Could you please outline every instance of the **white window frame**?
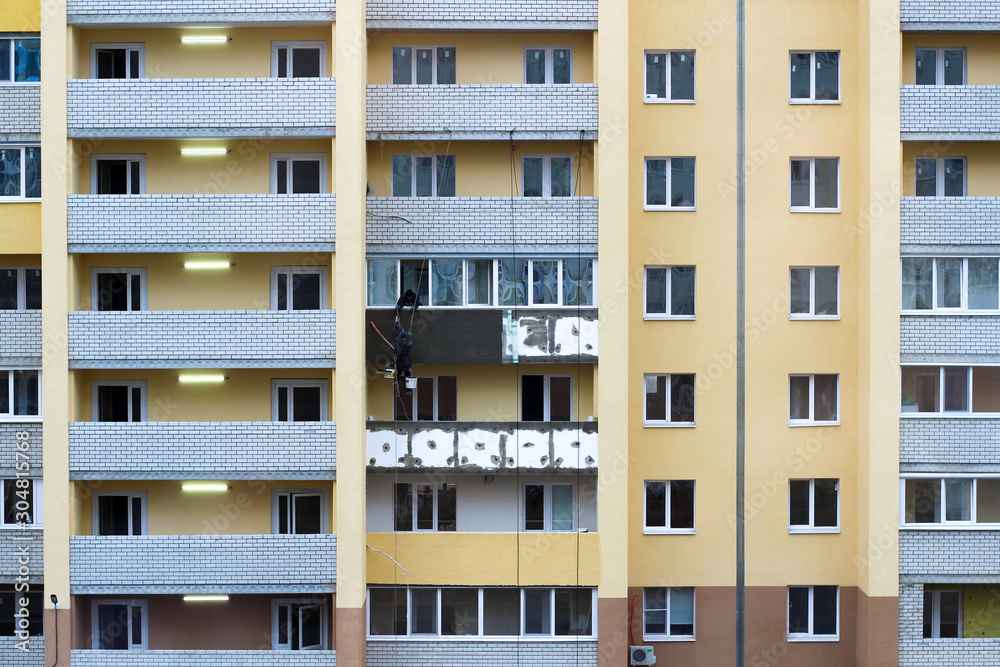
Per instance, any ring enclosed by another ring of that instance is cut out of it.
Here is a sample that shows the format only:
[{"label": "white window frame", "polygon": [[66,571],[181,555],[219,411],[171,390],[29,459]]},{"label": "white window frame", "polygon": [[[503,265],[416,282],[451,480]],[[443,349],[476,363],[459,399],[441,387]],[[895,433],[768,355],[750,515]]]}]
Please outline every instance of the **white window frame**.
[{"label": "white window frame", "polygon": [[[814,590],[817,585],[788,585],[786,589],[786,637],[788,642],[839,642],[841,606],[841,588],[837,584],[836,607],[836,633],[832,635],[818,635],[813,633],[815,609],[814,600]],[[808,622],[810,630],[806,633],[794,633],[788,632],[790,617],[790,588],[807,588],[809,592],[808,599]]]},{"label": "white window frame", "polygon": [[[646,49],[643,53],[643,100],[645,104],[695,104],[697,97],[697,57],[695,49]],[[670,95],[672,80],[672,73],[669,61],[675,53],[690,55],[694,58],[695,65],[693,87],[693,97],[689,99],[682,98],[674,99]],[[663,55],[668,59],[666,70],[664,97],[660,97],[648,94],[645,89],[647,60],[647,55]]]},{"label": "white window frame", "polygon": [[[789,50],[788,71],[788,92],[789,104],[841,104],[843,88],[842,81],[842,59],[843,54],[840,49],[815,49],[811,50]],[[838,69],[837,91],[838,95],[836,100],[816,100],[816,54],[820,52],[834,52],[838,54]],[[791,57],[798,54],[810,54],[810,96],[806,98],[794,98],[791,94]]]},{"label": "white window frame", "polygon": [[[839,156],[822,156],[804,157],[796,156],[789,159],[789,187],[788,192],[789,212],[841,213],[841,161]],[[837,166],[837,207],[829,208],[816,207],[816,171],[815,164],[816,160],[836,160]],[[791,173],[792,163],[801,161],[809,162],[810,177],[809,190],[810,204],[806,206],[791,205],[792,189]]]},{"label": "white window frame", "polygon": [[[31,487],[30,495],[32,499],[32,522],[24,522],[24,526],[30,528],[42,528],[44,524],[43,514],[44,502],[43,480],[39,478],[18,477],[20,478],[6,478],[0,479],[0,504],[5,496],[5,486],[11,484],[17,485],[21,480],[28,482]],[[0,522],[0,530],[22,530],[18,523],[8,524]],[[0,513],[6,514],[6,507],[0,507]]]},{"label": "white window frame", "polygon": [[288,523],[290,530],[293,526],[294,518],[294,496],[312,495],[319,496],[321,505],[321,516],[320,520],[321,534],[329,534],[329,502],[326,490],[319,488],[271,488],[271,533],[276,535],[281,534],[293,535],[298,533],[279,533],[280,527],[280,520],[279,497],[286,494],[289,498],[288,507]]},{"label": "white window frame", "polygon": [[140,535],[145,536],[149,535],[148,526],[148,491],[94,491],[91,498],[92,518],[92,535],[100,536],[100,512],[99,497],[125,497],[129,498],[128,520],[130,527],[130,536],[135,536],[132,512],[132,503],[133,499],[139,499],[141,504],[141,518]]},{"label": "white window frame", "polygon": [[[320,291],[319,300],[321,306],[320,310],[328,310],[327,285],[327,267],[322,265],[304,266],[287,265],[289,266],[272,266],[270,272],[270,309],[278,311],[278,274],[285,274],[290,278],[288,285],[295,274],[318,274],[320,278]],[[290,288],[286,299],[286,305],[292,306],[292,290]],[[293,307],[287,307],[286,311],[292,311]]]},{"label": "white window frame", "polygon": [[[329,421],[329,382],[324,379],[290,379],[283,378],[271,380],[271,421],[278,421],[278,390],[280,386],[290,389],[298,387],[319,387],[321,391],[320,421]],[[293,391],[288,391],[288,397],[290,410],[294,404]]]},{"label": "white window frame", "polygon": [[[959,597],[958,614],[958,637],[952,640],[960,642],[963,638],[964,617],[964,590],[960,589],[929,589],[923,587],[921,602],[923,606],[923,597],[930,593],[931,597],[931,617],[930,621],[931,629],[931,635],[930,639],[940,639],[941,611],[941,593],[957,593]],[[924,640],[929,638],[922,637]]]},{"label": "white window frame", "polygon": [[789,515],[791,510],[791,482],[809,482],[809,494],[808,507],[809,521],[808,525],[788,523],[788,534],[835,534],[840,533],[841,509],[841,480],[837,477],[836,496],[837,522],[835,526],[815,526],[815,484],[817,479],[834,479],[832,478],[790,478],[787,483]]},{"label": "white window frame", "polygon": [[[643,534],[648,535],[681,534],[696,534],[697,528],[697,481],[684,479],[646,479],[643,485]],[[692,528],[674,528],[668,525],[661,526],[650,526],[647,522],[647,486],[651,483],[662,483],[666,485],[665,492],[665,508],[664,517],[666,524],[669,524],[671,516],[671,485],[673,481],[684,482],[692,482],[694,486],[692,505]]]},{"label": "white window frame", "polygon": [[[696,640],[697,626],[697,586],[654,586],[652,587],[643,587],[643,598],[642,635],[643,641],[654,642],[690,642]],[[692,592],[692,605],[693,631],[690,635],[670,634],[671,616],[671,591],[675,588],[690,588]],[[666,634],[650,634],[645,631],[646,626],[645,615],[647,611],[666,611]],[[650,609],[647,605],[647,588],[663,588],[666,592],[665,600],[667,605],[665,609]]]},{"label": "white window frame", "polygon": [[[406,195],[397,195],[393,192],[390,196],[395,198],[410,199],[422,199],[439,197],[438,190],[438,162],[440,158],[447,157],[453,157],[456,186],[456,197],[457,195],[457,159],[454,154],[447,153],[443,154],[414,154],[400,153],[391,155],[391,161],[398,157],[410,157],[410,192],[415,194],[417,187],[417,173],[415,162],[417,158],[432,158],[433,162],[432,177],[431,181],[432,187],[432,193],[429,195],[418,195],[414,194]],[[393,187],[392,180],[392,174],[390,171],[390,188]]]},{"label": "white window frame", "polygon": [[[25,202],[28,203],[40,202],[42,197],[26,197],[27,187],[25,164],[26,160],[26,149],[31,148],[40,148],[40,144],[35,144],[28,143],[24,144],[0,144],[0,149],[7,150],[20,150],[21,155],[20,162],[21,166],[20,173],[20,196],[6,196],[0,195],[0,204]],[[40,172],[39,180],[43,179]],[[42,156],[39,152],[39,162]]]},{"label": "white window frame", "polygon": [[[648,156],[644,157],[643,184],[643,211],[696,211],[698,195],[698,165],[696,156],[682,156]],[[673,206],[669,204],[661,205],[648,205],[648,162],[654,160],[666,160],[665,181],[666,200],[669,202],[671,198],[672,182],[672,161],[674,159],[690,159],[694,161],[694,206]]]},{"label": "white window frame", "polygon": [[950,85],[968,85],[968,52],[966,47],[956,47],[918,46],[914,48],[914,85],[928,85],[926,84],[916,84],[916,53],[919,51],[935,51],[935,80],[934,87],[945,86],[944,80],[945,72],[945,57],[944,55],[946,51],[961,51],[963,54],[962,84],[947,84]]},{"label": "white window frame", "polygon": [[[521,196],[525,197],[526,180],[524,174],[524,162],[528,159],[542,159],[542,193],[541,197],[533,197],[530,199],[568,199],[576,196],[576,160],[573,155],[567,154],[525,154],[521,156]],[[571,177],[570,188],[570,195],[555,197],[551,194],[551,158],[568,158],[570,161],[570,173]]]},{"label": "white window frame", "polygon": [[[419,421],[412,418],[416,414],[417,410],[419,389],[421,379],[429,379],[433,381],[433,407],[434,419],[429,421],[440,421],[439,402],[439,386],[438,381],[440,377],[456,377],[456,392],[457,390],[457,375],[448,374],[446,375],[442,374],[440,375],[429,375],[409,376],[419,381],[416,387],[411,391],[410,402],[411,413],[409,421],[415,422]],[[457,394],[456,396],[456,413],[457,411]],[[393,404],[395,410],[395,401]],[[400,419],[397,415],[396,419]]]},{"label": "white window frame", "polygon": [[[270,159],[269,178],[271,194],[277,194],[277,179],[278,161],[282,160],[287,161],[287,173],[286,186],[288,191],[281,196],[288,196],[316,194],[327,194],[327,153],[270,153]],[[293,173],[292,164],[297,161],[319,161],[319,193],[293,193]]]},{"label": "white window frame", "polygon": [[[27,303],[26,298],[26,273],[30,270],[36,270],[41,271],[41,266],[0,266],[0,271],[9,270],[16,271],[17,289],[17,304],[15,309],[6,311],[7,312],[23,312],[28,310],[26,307]],[[1,309],[0,312],[6,312]]]},{"label": "white window frame", "polygon": [[[0,42],[5,41],[10,43],[9,50],[10,56],[9,69],[11,76],[11,80],[0,80],[0,86],[40,86],[42,81],[15,81],[14,78],[14,51],[13,42],[20,40],[41,40],[41,33],[21,34],[0,33]],[[41,72],[38,77],[41,78]]]},{"label": "white window frame", "polygon": [[[903,294],[903,259],[927,259],[932,260],[931,298],[932,307],[928,309],[901,309],[901,314],[910,315],[950,315],[959,314],[980,315],[997,314],[1000,310],[1000,294],[998,294],[998,309],[969,309],[969,259],[995,259],[1000,265],[1000,257],[990,255],[957,257],[953,256],[927,255],[904,255],[900,261],[900,293],[901,299]],[[938,264],[940,260],[958,260],[962,260],[961,299],[961,306],[957,308],[938,307]]]},{"label": "white window frame", "polygon": [[[789,427],[804,426],[827,426],[840,425],[841,411],[840,395],[841,391],[841,379],[839,373],[791,373],[788,375],[789,381],[789,387],[787,400],[788,404],[787,414],[789,415],[788,422]],[[819,421],[815,419],[815,379],[817,375],[827,375],[836,377],[836,408],[837,416],[836,420],[826,421]],[[809,377],[809,419],[792,419],[791,414],[791,381],[793,377]]]},{"label": "white window frame", "polygon": [[[99,161],[125,160],[131,164],[136,162],[139,164],[140,184],[140,192],[129,192],[124,195],[117,196],[132,196],[146,193],[146,154],[91,154],[90,168],[91,194],[97,194],[98,184],[98,172],[97,165]],[[131,176],[128,179],[128,185],[131,189]]]},{"label": "white window frame", "polygon": [[[412,533],[452,533],[457,532],[458,516],[458,482],[406,481],[394,481],[392,487],[392,496],[391,500],[393,527],[393,532]],[[450,484],[455,486],[456,510],[456,531],[438,530],[439,520],[439,499],[444,484]],[[396,501],[396,491],[395,486],[398,484],[405,484],[410,487],[409,492],[411,504],[411,530],[395,531]],[[418,528],[417,493],[417,486],[433,486],[432,528],[428,529]]]},{"label": "white window frame", "polygon": [[[524,49],[523,83],[527,85],[570,85],[574,83],[575,79],[574,58],[573,47],[569,46],[526,46]],[[542,84],[528,84],[527,79],[527,70],[528,50],[540,50],[545,52],[546,63],[545,72],[545,82]],[[554,50],[568,50],[570,53],[570,83],[553,83],[554,75]]]},{"label": "white window frame", "polygon": [[[148,603],[146,599],[96,599],[91,602],[91,622],[92,630],[91,634],[92,646],[97,650],[100,646],[101,629],[99,625],[99,615],[98,610],[100,606],[117,605],[126,605],[130,608],[129,619],[129,626],[125,630],[129,638],[129,645],[128,650],[148,650]],[[132,634],[131,627],[131,611],[132,607],[139,607],[141,611],[141,622],[142,644],[132,644],[131,639]]]},{"label": "white window frame", "polygon": [[[554,378],[565,378],[570,380],[570,421],[574,421],[576,415],[575,406],[576,401],[575,386],[573,375],[563,374],[525,373],[519,377],[542,375],[543,379],[543,415],[544,419],[540,422],[529,422],[532,423],[544,423],[551,422],[551,380]],[[523,402],[519,401],[518,410],[522,414]],[[524,386],[520,383],[524,381],[519,379],[519,386]]]},{"label": "white window frame", "polygon": [[296,651],[304,651],[325,650],[329,646],[328,619],[328,607],[326,599],[320,599],[316,597],[310,598],[273,598],[271,602],[271,651],[291,651],[290,644],[283,645],[279,643],[279,622],[278,607],[285,605],[296,605],[300,607],[318,607],[321,613],[320,624],[322,632],[320,645],[316,647],[301,648]]},{"label": "white window frame", "polygon": [[[42,401],[43,387],[42,368],[17,366],[15,367],[0,367],[0,373],[6,373],[7,377],[7,388],[9,403],[11,407],[11,412],[7,413],[0,413],[0,423],[5,422],[30,422],[41,421],[43,416],[43,405]],[[16,415],[13,413],[14,403],[14,371],[36,371],[38,375],[38,394],[37,399],[38,411],[38,415]]]},{"label": "white window frame", "polygon": [[[933,199],[945,199],[959,196],[963,197],[968,196],[968,158],[965,156],[929,156],[920,155],[914,156],[915,178],[916,179],[916,164],[918,160],[935,160],[935,195],[931,196],[919,196],[920,198]],[[961,195],[945,195],[945,160],[961,160],[963,165],[963,187]],[[914,182],[914,196],[917,196],[915,191],[916,187],[916,180]]]},{"label": "white window frame", "polygon": [[[643,391],[642,395],[643,405],[643,427],[648,428],[654,427],[657,428],[667,427],[674,428],[692,428],[696,426],[697,420],[697,374],[693,373],[645,373],[643,376]],[[672,396],[671,379],[672,375],[693,375],[695,379],[695,399],[693,411],[694,415],[692,421],[688,422],[677,422],[671,421],[670,409]],[[650,420],[646,414],[646,386],[645,384],[650,377],[665,377],[667,394],[666,399],[666,412],[664,420]]]},{"label": "white window frame", "polygon": [[[698,273],[696,265],[676,265],[646,265],[644,269],[643,292],[643,320],[697,320],[697,303]],[[691,267],[695,270],[694,283],[694,315],[673,315],[669,312],[673,307],[671,294],[672,284],[672,268],[686,268]],[[652,270],[666,270],[666,313],[650,313],[646,310],[648,302],[647,297],[649,288],[648,271]]]},{"label": "white window frame", "polygon": [[[390,70],[390,80],[393,74],[394,49],[411,49],[411,83],[407,84],[392,81],[391,85],[455,85],[458,83],[457,70],[457,60],[458,50],[457,45],[440,44],[432,45],[412,45],[400,44],[391,47],[389,64]],[[453,48],[455,53],[456,73],[456,84],[439,84],[437,80],[438,76],[438,48]],[[432,53],[432,75],[433,81],[429,84],[421,84],[417,83],[417,61],[416,52],[419,50],[425,50],[430,49]]]},{"label": "white window frame", "polygon": [[[524,482],[521,489],[520,531],[533,534],[550,533],[567,533],[574,532],[578,529],[579,519],[579,501],[576,485],[570,482]],[[572,495],[571,504],[572,528],[556,530],[552,528],[553,502],[552,486],[567,486],[571,489]],[[543,500],[544,512],[543,523],[544,527],[540,530],[526,528],[526,491],[528,486],[543,486]]]},{"label": "white window frame", "polygon": [[[978,522],[978,480],[1000,480],[1000,473],[906,473],[900,477],[899,493],[900,497],[899,529],[904,530],[987,530],[994,531],[1000,529],[1000,522]],[[906,482],[911,480],[940,480],[939,496],[941,521],[936,523],[906,523]],[[948,520],[946,515],[947,491],[946,482],[950,480],[971,480],[970,503],[970,521]]]},{"label": "white window frame", "polygon": [[[326,68],[326,42],[322,40],[272,40],[271,45],[271,78],[307,78],[311,79],[315,77],[292,77],[291,72],[293,67],[294,49],[319,49],[320,79],[327,77]],[[288,70],[284,76],[280,76],[278,70],[278,51],[281,47],[288,49],[288,56],[285,64]]]},{"label": "white window frame", "polygon": [[[146,380],[93,380],[91,388],[92,408],[92,422],[100,422],[99,415],[100,410],[99,397],[99,389],[102,387],[123,386],[133,389],[140,389],[141,413],[140,423],[148,421],[148,392]],[[129,391],[129,413],[131,416],[132,393],[133,392]],[[137,423],[130,420],[126,423]]]},{"label": "white window frame", "polygon": [[127,298],[129,309],[121,312],[140,312],[148,310],[148,288],[147,269],[143,267],[91,267],[91,311],[98,311],[98,274],[107,273],[118,273],[127,274],[129,278],[127,289],[131,291],[131,276],[140,276],[140,311],[131,310],[132,297],[130,293]]},{"label": "white window frame", "polygon": [[[842,307],[841,300],[840,266],[824,265],[807,266],[795,265],[789,267],[789,320],[840,320]],[[816,272],[817,268],[836,268],[837,315],[816,314]],[[809,313],[795,313],[791,312],[792,303],[792,282],[791,275],[792,270],[809,270],[810,280]]]},{"label": "white window frame", "polygon": [[[137,77],[126,76],[124,80],[145,79],[145,43],[139,42],[111,42],[107,43],[90,43],[90,79],[97,79],[98,75],[97,50],[114,49],[120,49],[128,51],[137,51],[139,60],[138,65],[140,70]],[[128,56],[125,61],[130,64],[130,59]]]}]

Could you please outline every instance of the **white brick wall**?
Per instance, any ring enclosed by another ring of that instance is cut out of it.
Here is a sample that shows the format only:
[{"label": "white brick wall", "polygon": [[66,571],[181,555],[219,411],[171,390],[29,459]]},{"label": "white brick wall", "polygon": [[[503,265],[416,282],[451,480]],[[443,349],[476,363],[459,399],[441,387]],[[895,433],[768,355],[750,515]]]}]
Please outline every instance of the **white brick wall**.
[{"label": "white brick wall", "polygon": [[14,366],[18,365],[33,366],[41,364],[41,346],[42,342],[41,323],[41,310],[21,311],[0,310],[0,365]]},{"label": "white brick wall", "polygon": [[578,665],[592,667],[597,665],[597,640],[533,641],[443,641],[380,640],[367,642],[367,667],[570,667]]},{"label": "white brick wall", "polygon": [[202,0],[196,3],[189,0],[67,0],[68,24],[150,22],[171,22],[176,21],[197,22],[217,20],[226,20],[244,22],[277,21],[303,21],[332,20],[335,8],[335,0]]},{"label": "white brick wall", "polygon": [[[163,79],[133,80],[68,80],[68,133],[73,138],[103,137],[262,136],[265,132],[269,136],[333,136],[335,121],[335,81],[329,78],[303,79],[252,78],[206,79]],[[114,112],[109,111],[108,100],[114,100]]]},{"label": "white brick wall", "polygon": [[27,141],[29,137],[35,141],[40,140],[40,85],[0,85],[0,136],[0,140]]},{"label": "white brick wall", "polygon": [[331,310],[313,311],[161,311],[115,312],[77,311],[69,313],[69,365],[74,368],[184,368],[271,367],[333,367],[335,357],[335,312]]},{"label": "white brick wall", "polygon": [[72,667],[336,667],[336,652],[332,650],[319,651],[248,651],[204,650],[95,650],[73,649],[70,656]]},{"label": "white brick wall", "polygon": [[906,245],[1000,245],[1000,197],[952,197],[944,198],[922,197],[901,197],[901,244]]},{"label": "white brick wall", "polygon": [[72,422],[70,426],[70,479],[190,479],[194,478],[259,479],[334,479],[336,467],[336,426],[331,422],[144,422],[136,423]]},{"label": "white brick wall", "polygon": [[1000,639],[923,639],[923,583],[904,583],[900,586],[899,603],[899,657],[898,664],[903,667],[981,667],[1000,663]]},{"label": "white brick wall", "polygon": [[918,24],[909,27],[917,29],[923,24],[1000,23],[1000,4],[995,0],[900,0],[900,14],[901,22],[905,24]]},{"label": "white brick wall", "polygon": [[27,422],[18,422],[8,421],[0,422],[0,477],[13,477],[17,460],[15,454],[18,441],[15,436],[17,432],[25,432],[29,433],[27,452],[20,452],[27,455],[30,473],[30,477],[42,477],[42,455],[43,451],[42,424],[40,420]]},{"label": "white brick wall", "polygon": [[1000,86],[926,86],[904,85],[901,89],[901,104],[900,113],[902,133],[927,133],[939,135],[955,135],[959,138],[976,139],[979,134],[1000,135]]},{"label": "white brick wall", "polygon": [[496,27],[511,27],[523,30],[534,29],[597,29],[597,0],[367,0],[367,17],[370,28],[450,28],[461,27],[469,29]]},{"label": "white brick wall", "polygon": [[72,594],[121,594],[133,595],[182,593],[331,592],[336,580],[336,536],[331,534],[315,535],[157,535],[135,536],[74,536],[70,538],[70,580]]},{"label": "white brick wall", "polygon": [[944,362],[996,361],[1000,351],[1000,317],[975,315],[971,316],[901,316],[901,353],[906,361],[906,355],[921,355]]},{"label": "white brick wall", "polygon": [[6,667],[41,667],[45,666],[44,657],[44,636],[31,636],[29,640],[29,650],[25,651],[14,647],[17,640],[13,637],[0,637],[0,663]]},{"label": "white brick wall", "polygon": [[518,138],[544,138],[578,140],[582,131],[588,132],[591,139],[597,128],[597,86],[593,84],[553,85],[464,85],[368,85],[367,90],[367,131],[373,140],[381,132],[384,138],[419,138],[422,134],[432,138],[443,133],[457,139],[507,139],[512,129]]},{"label": "white brick wall", "polygon": [[0,530],[0,583],[7,584],[13,584],[17,579],[21,565],[18,560],[26,555],[29,562],[26,566],[28,570],[27,574],[29,583],[40,583],[44,574],[43,547],[43,529],[14,529]]},{"label": "white brick wall", "polygon": [[[402,247],[415,252],[481,252],[488,248],[496,252],[509,252],[516,247],[518,252],[575,251],[594,253],[597,249],[597,215],[598,201],[596,197],[552,198],[456,197],[430,198],[418,197],[404,198],[368,197],[367,241],[369,252],[393,252]],[[392,215],[401,216],[411,221],[382,217]]]},{"label": "white brick wall", "polygon": [[947,577],[991,576],[997,579],[997,560],[1000,553],[1000,530],[908,530],[899,531],[899,572],[901,576],[908,575]]},{"label": "white brick wall", "polygon": [[1000,419],[982,418],[918,417],[900,419],[900,462],[905,465],[936,464],[991,464],[995,466],[1000,462]]}]

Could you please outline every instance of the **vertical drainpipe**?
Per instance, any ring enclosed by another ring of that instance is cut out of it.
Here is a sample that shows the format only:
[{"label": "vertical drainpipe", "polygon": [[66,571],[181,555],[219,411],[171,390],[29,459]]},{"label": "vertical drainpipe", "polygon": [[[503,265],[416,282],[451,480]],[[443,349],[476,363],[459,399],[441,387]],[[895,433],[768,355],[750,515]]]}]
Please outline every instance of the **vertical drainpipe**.
[{"label": "vertical drainpipe", "polygon": [[745,648],[745,524],[744,520],[745,500],[745,393],[746,370],[745,337],[746,280],[745,241],[745,18],[745,0],[737,0],[737,207],[736,216],[737,238],[737,295],[736,426],[736,667],[743,667]]}]

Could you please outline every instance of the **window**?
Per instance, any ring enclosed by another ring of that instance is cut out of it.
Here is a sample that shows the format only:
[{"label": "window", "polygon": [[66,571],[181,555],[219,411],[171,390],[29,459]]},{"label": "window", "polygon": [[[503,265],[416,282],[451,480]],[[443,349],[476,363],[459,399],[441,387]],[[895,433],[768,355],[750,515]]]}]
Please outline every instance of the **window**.
[{"label": "window", "polygon": [[0,84],[9,83],[40,83],[40,39],[28,37],[22,38],[0,37]]},{"label": "window", "polygon": [[41,308],[41,269],[36,267],[8,267],[0,269],[0,310],[37,310]]},{"label": "window", "polygon": [[643,589],[643,639],[647,641],[666,641],[678,639],[694,640],[694,621],[695,589],[691,587],[648,587]]},{"label": "window", "polygon": [[538,375],[521,375],[521,420],[526,422],[545,421],[572,421],[573,386],[571,376]]},{"label": "window", "polygon": [[903,526],[924,528],[945,526],[984,527],[994,529],[1000,526],[1000,477],[995,476],[975,478],[949,476],[945,477],[916,477],[901,479]]},{"label": "window", "polygon": [[143,491],[102,491],[93,493],[92,506],[93,535],[108,536],[129,536],[148,535],[147,502],[147,493]]},{"label": "window", "polygon": [[788,640],[835,641],[839,639],[839,588],[835,586],[788,586]]},{"label": "window", "polygon": [[670,158],[646,158],[645,203],[646,210],[695,210],[695,157],[672,157]]},{"label": "window", "polygon": [[271,153],[271,194],[314,194],[326,192],[327,179],[325,167],[326,163],[326,155],[321,153],[304,153],[300,154],[280,153]]},{"label": "window", "polygon": [[41,527],[43,523],[43,512],[42,491],[43,483],[41,479],[18,478],[19,479],[0,479],[0,499],[2,497],[3,527]]},{"label": "window", "polygon": [[645,374],[644,379],[645,403],[644,426],[693,426],[695,422],[695,374]]},{"label": "window", "polygon": [[328,400],[327,395],[327,380],[272,380],[272,419],[276,421],[327,421]]},{"label": "window", "polygon": [[40,146],[0,146],[0,203],[7,203],[13,201],[39,200],[41,196],[41,151]]},{"label": "window", "polygon": [[11,369],[9,370],[0,370],[0,419],[15,420],[21,421],[29,419],[36,419],[40,417],[41,375],[40,371],[36,369]]},{"label": "window", "polygon": [[966,53],[964,48],[917,48],[915,54],[915,85],[966,85]]},{"label": "window", "polygon": [[644,501],[644,534],[680,533],[689,534],[695,533],[695,480],[674,480],[672,481],[646,481]]},{"label": "window", "polygon": [[456,47],[417,47],[406,46],[392,48],[392,84],[416,84],[420,85],[437,84],[456,84]]},{"label": "window", "polygon": [[916,157],[915,162],[915,197],[961,197],[966,195],[966,158],[954,157]]},{"label": "window", "polygon": [[923,594],[923,638],[960,638],[962,627],[962,591],[930,589],[925,587]]},{"label": "window", "polygon": [[840,83],[840,51],[804,51],[806,52],[790,52],[790,64],[789,95],[791,103],[836,103],[840,101],[839,95]]},{"label": "window", "polygon": [[321,41],[271,41],[272,50],[271,75],[278,78],[307,78],[324,77],[326,73],[326,43]]},{"label": "window", "polygon": [[125,194],[129,195],[145,193],[145,155],[140,154],[118,155],[92,155],[91,170],[91,191],[96,194]]},{"label": "window", "polygon": [[454,197],[456,192],[455,187],[455,155],[392,155],[392,197]]},{"label": "window", "polygon": [[541,639],[551,637],[594,638],[595,588],[411,588],[370,587],[368,601],[368,639],[376,639],[402,636],[421,637],[469,637],[494,639],[498,637]]},{"label": "window", "polygon": [[524,197],[568,197],[573,196],[573,156],[523,156],[522,161],[522,181]]},{"label": "window", "polygon": [[[22,624],[27,618],[27,636],[43,636],[43,592],[6,591],[0,593],[0,637],[19,637],[18,641],[23,641],[24,635],[15,634],[19,631],[23,632],[25,628]],[[22,600],[27,602],[27,617],[23,616],[25,607],[21,605]]]},{"label": "window", "polygon": [[800,480],[789,480],[789,533],[800,532],[822,533],[839,532],[839,479],[802,479]]},{"label": "window", "polygon": [[272,493],[272,534],[327,534],[327,507],[326,492],[321,489],[274,489]]},{"label": "window", "polygon": [[135,311],[146,310],[147,306],[146,293],[146,268],[125,268],[117,269],[93,268],[92,273],[91,309],[99,311]]},{"label": "window", "polygon": [[790,212],[815,211],[839,212],[839,158],[795,158],[790,161]]},{"label": "window", "polygon": [[143,650],[148,648],[148,613],[146,600],[103,600],[92,600],[92,648],[103,650]]},{"label": "window", "polygon": [[790,319],[839,319],[839,266],[822,266],[818,267],[790,267]]},{"label": "window", "polygon": [[789,375],[790,397],[789,406],[789,425],[839,424],[838,407],[839,403],[838,374],[817,374],[815,375]]},{"label": "window", "polygon": [[94,79],[138,79],[144,77],[144,55],[145,45],[141,43],[93,43],[90,48],[91,58],[91,67],[90,76]]},{"label": "window", "polygon": [[417,386],[410,396],[402,395],[394,392],[394,418],[400,421],[457,421],[457,376],[440,376],[426,377],[416,377]]},{"label": "window", "polygon": [[572,531],[575,527],[575,511],[573,487],[571,484],[548,484],[524,484],[524,512],[523,531]]},{"label": "window", "polygon": [[404,532],[417,531],[456,531],[457,492],[456,485],[452,483],[395,483],[393,500],[394,516],[394,531]]},{"label": "window", "polygon": [[695,51],[645,51],[645,92],[644,99],[646,103],[657,102],[695,102]]},{"label": "window", "polygon": [[901,261],[902,308],[903,312],[928,312],[997,311],[1000,305],[1000,257],[939,257],[903,257]]},{"label": "window", "polygon": [[650,267],[646,266],[645,271],[645,306],[644,319],[695,319],[695,266],[678,266]]},{"label": "window", "polygon": [[906,366],[901,367],[901,411],[904,415],[910,413],[992,413],[1000,413],[1000,366]]},{"label": "window", "polygon": [[274,599],[272,603],[272,650],[324,650],[327,646],[327,602],[313,599]]},{"label": "window", "polygon": [[146,381],[94,381],[92,391],[92,415],[93,421],[102,422],[141,422],[146,421]]},{"label": "window", "polygon": [[525,51],[525,62],[524,83],[529,84],[569,84],[573,82],[572,57],[572,49],[568,47],[527,47]]},{"label": "window", "polygon": [[326,304],[326,267],[298,267],[284,266],[271,268],[271,309],[280,311],[291,310],[323,310]]}]

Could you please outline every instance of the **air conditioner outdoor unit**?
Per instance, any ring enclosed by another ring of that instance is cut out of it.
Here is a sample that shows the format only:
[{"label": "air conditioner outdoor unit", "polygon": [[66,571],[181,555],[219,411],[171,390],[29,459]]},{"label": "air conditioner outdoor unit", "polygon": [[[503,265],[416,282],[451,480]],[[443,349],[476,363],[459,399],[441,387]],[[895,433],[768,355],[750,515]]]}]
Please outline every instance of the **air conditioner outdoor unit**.
[{"label": "air conditioner outdoor unit", "polygon": [[656,662],[653,646],[630,646],[630,665],[654,665]]}]

